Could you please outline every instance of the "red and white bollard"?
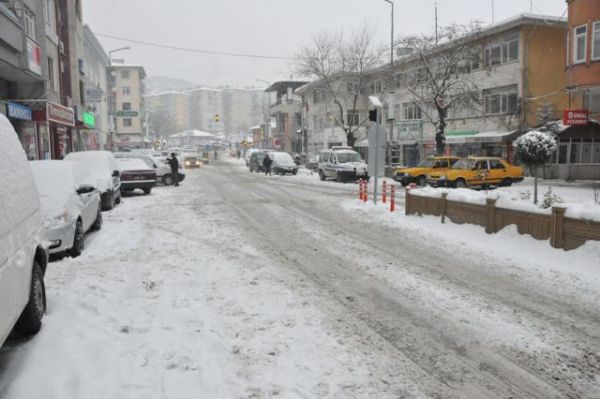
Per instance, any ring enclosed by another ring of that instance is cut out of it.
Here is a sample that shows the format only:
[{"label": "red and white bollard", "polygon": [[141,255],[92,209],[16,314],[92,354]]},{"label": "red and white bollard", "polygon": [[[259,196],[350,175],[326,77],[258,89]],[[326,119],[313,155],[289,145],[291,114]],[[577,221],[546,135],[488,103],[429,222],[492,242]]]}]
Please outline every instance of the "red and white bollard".
[{"label": "red and white bollard", "polygon": [[395,202],[395,186],[393,185],[391,185],[390,190],[390,212],[395,212],[396,205]]},{"label": "red and white bollard", "polygon": [[368,200],[368,180],[366,180],[364,181],[363,198],[363,202],[367,202]]},{"label": "red and white bollard", "polygon": [[387,203],[387,184],[386,180],[383,180],[382,185],[382,201],[384,204]]},{"label": "red and white bollard", "polygon": [[359,179],[358,184],[359,182],[359,200],[362,201],[363,199],[363,179]]}]

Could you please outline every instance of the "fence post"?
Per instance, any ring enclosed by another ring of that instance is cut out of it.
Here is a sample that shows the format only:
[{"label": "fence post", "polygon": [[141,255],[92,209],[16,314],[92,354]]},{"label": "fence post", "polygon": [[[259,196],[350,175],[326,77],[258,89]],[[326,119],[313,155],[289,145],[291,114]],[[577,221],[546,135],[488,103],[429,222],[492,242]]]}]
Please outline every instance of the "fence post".
[{"label": "fence post", "polygon": [[444,225],[447,212],[447,198],[448,194],[447,192],[443,192],[442,194],[441,205],[441,223]]},{"label": "fence post", "polygon": [[407,216],[412,214],[411,210],[411,206],[410,204],[411,200],[410,189],[408,186],[405,190],[405,215]]},{"label": "fence post", "polygon": [[497,200],[493,198],[486,198],[486,227],[485,229],[487,234],[492,234],[496,233],[496,225],[495,221],[496,217],[496,209],[495,205]]},{"label": "fence post", "polygon": [[564,220],[566,208],[558,207],[552,207],[551,226],[551,246],[559,249],[564,247]]}]

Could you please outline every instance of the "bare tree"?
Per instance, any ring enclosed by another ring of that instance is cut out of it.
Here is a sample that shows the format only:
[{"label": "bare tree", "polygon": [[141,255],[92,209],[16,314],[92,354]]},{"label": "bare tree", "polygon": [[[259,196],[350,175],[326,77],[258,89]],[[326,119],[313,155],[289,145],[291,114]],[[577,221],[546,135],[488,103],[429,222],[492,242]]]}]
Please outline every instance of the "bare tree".
[{"label": "bare tree", "polygon": [[360,97],[366,92],[369,75],[376,67],[380,63],[381,57],[375,42],[373,30],[368,25],[364,25],[347,37],[342,33],[335,33],[323,31],[313,35],[311,44],[301,49],[298,55],[297,72],[301,75],[317,81],[325,101],[331,101],[337,110],[330,115],[334,123],[345,131],[348,146],[354,146],[356,139],[355,133],[368,119],[361,121],[353,117],[344,117],[348,114],[357,116]]},{"label": "bare tree", "polygon": [[404,48],[414,68],[409,74],[407,81],[407,89],[414,98],[414,104],[420,108],[422,113],[433,123],[436,129],[436,149],[438,154],[442,155],[445,149],[445,130],[447,125],[448,111],[453,107],[462,109],[477,108],[480,103],[479,91],[475,84],[469,77],[471,70],[478,68],[481,61],[480,51],[474,44],[480,31],[478,24],[468,25],[454,25],[441,30],[441,35],[436,39],[435,35],[422,35],[406,37],[400,40],[400,46]]}]

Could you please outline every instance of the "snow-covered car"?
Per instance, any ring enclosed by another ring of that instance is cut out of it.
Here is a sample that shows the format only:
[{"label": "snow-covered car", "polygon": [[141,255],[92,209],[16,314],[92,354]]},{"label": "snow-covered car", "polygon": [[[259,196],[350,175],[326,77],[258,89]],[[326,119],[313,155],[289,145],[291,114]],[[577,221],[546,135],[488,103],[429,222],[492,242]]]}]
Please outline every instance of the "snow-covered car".
[{"label": "snow-covered car", "polygon": [[121,203],[121,183],[120,174],[116,159],[111,152],[105,151],[83,151],[68,154],[64,159],[80,162],[84,171],[88,173],[90,178],[90,183],[101,193],[101,207],[104,212],[113,209],[115,204]]},{"label": "snow-covered car", "polygon": [[[157,181],[163,184],[168,186],[173,184],[173,177],[171,173],[171,169],[169,164],[167,160],[168,156],[164,156],[152,156],[157,166],[155,170],[157,175]],[[180,163],[178,174],[179,174],[179,182],[181,183],[185,178],[185,171]]]},{"label": "snow-covered car", "polygon": [[368,169],[367,164],[362,161],[360,154],[355,151],[343,148],[334,148],[320,153],[319,158],[318,172],[321,180],[325,180],[328,178],[333,178],[340,182],[347,181],[355,181],[361,178],[368,180]]},{"label": "snow-covered car", "polygon": [[43,227],[40,200],[32,174],[27,162],[27,157],[15,131],[6,117],[0,113],[0,168],[3,172],[3,187],[0,191],[0,347],[13,329],[24,335],[36,334],[40,329],[46,308],[44,277],[47,265],[48,253],[47,245],[43,237]]},{"label": "snow-covered car", "polygon": [[100,204],[100,194],[90,183],[79,162],[53,160],[51,161],[31,161],[30,165],[39,194],[42,208],[42,212],[45,219],[44,226],[45,236],[50,245],[49,250],[50,254],[66,253],[73,257],[79,256],[85,248],[85,233],[91,230],[100,230],[102,223],[102,214]]},{"label": "snow-covered car", "polygon": [[250,158],[253,152],[259,151],[259,149],[251,148],[249,149],[247,149],[245,155],[244,154],[244,159],[247,167],[248,165],[249,167]]},{"label": "snow-covered car", "polygon": [[269,152],[269,155],[273,161],[272,166],[272,172],[276,174],[282,174],[280,175],[291,174],[296,175],[298,171],[298,166],[290,154],[285,152]]},{"label": "snow-covered car", "polygon": [[142,189],[145,194],[150,194],[153,187],[156,187],[156,173],[154,168],[148,166],[142,159],[134,158],[119,158],[117,161],[121,179],[122,190],[126,192],[130,192],[136,189]]}]

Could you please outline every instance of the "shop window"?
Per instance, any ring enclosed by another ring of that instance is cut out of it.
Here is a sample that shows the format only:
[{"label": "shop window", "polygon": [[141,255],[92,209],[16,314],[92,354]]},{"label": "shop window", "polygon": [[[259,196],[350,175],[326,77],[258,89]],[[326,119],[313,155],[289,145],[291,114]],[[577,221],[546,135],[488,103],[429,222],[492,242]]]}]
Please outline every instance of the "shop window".
[{"label": "shop window", "polygon": [[595,60],[600,60],[600,21],[594,22],[593,27],[592,49],[592,59]]},{"label": "shop window", "polygon": [[581,153],[581,163],[588,164],[586,163],[591,163],[592,159],[591,160],[592,150],[592,143],[593,145],[592,139],[584,139],[582,140]]},{"label": "shop window", "polygon": [[600,164],[600,141],[596,141],[593,143],[592,156],[592,163],[599,164]]},{"label": "shop window", "polygon": [[582,63],[586,61],[587,45],[587,25],[583,25],[575,28],[574,32],[573,57],[574,63]]},{"label": "shop window", "polygon": [[567,164],[568,147],[568,143],[562,143],[559,145],[558,154],[558,163],[561,164]]},{"label": "shop window", "polygon": [[571,143],[571,147],[570,156],[569,162],[572,164],[576,164],[581,163],[582,142],[578,139],[573,139]]}]

